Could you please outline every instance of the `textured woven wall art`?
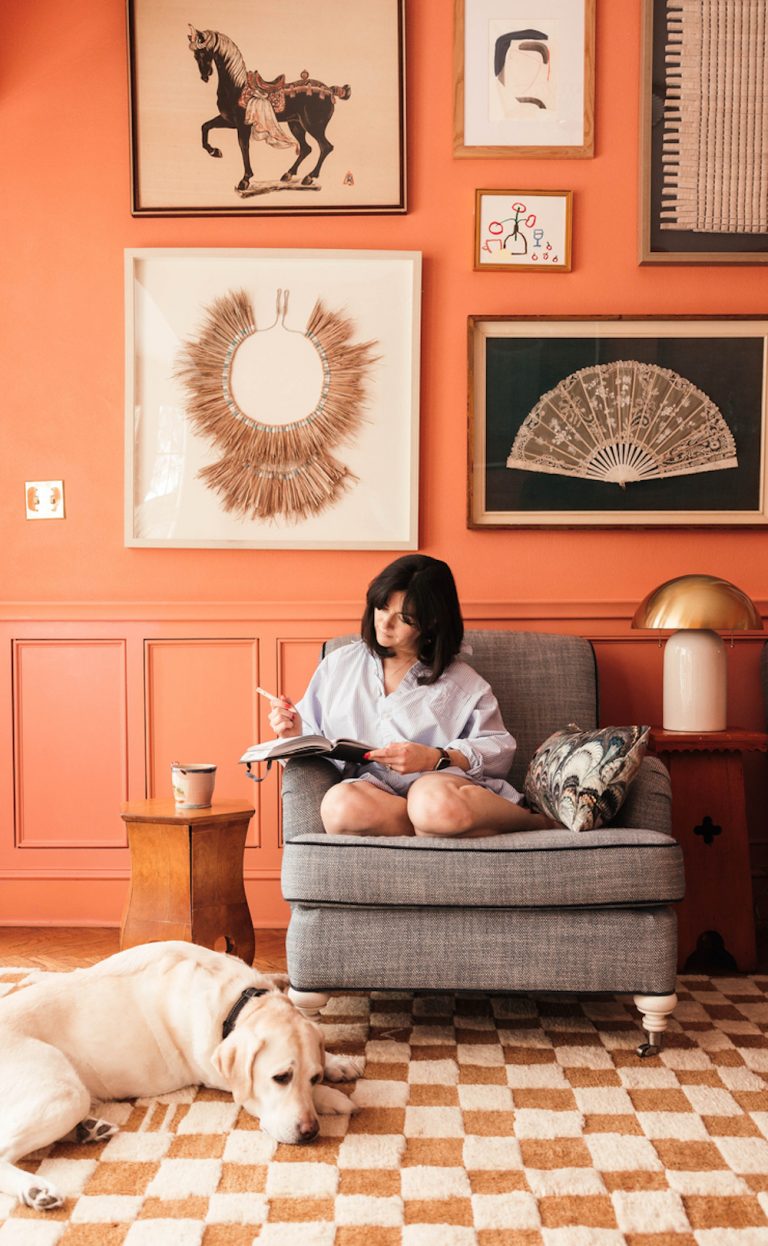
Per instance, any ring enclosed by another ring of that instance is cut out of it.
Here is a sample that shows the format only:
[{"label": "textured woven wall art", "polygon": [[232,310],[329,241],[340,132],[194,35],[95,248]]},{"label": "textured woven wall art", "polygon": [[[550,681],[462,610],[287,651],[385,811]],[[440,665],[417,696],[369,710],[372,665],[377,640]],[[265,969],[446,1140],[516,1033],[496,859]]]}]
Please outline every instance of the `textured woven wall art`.
[{"label": "textured woven wall art", "polygon": [[663,158],[664,169],[661,228],[726,233],[760,233],[768,230],[768,7],[763,0],[668,0]]}]

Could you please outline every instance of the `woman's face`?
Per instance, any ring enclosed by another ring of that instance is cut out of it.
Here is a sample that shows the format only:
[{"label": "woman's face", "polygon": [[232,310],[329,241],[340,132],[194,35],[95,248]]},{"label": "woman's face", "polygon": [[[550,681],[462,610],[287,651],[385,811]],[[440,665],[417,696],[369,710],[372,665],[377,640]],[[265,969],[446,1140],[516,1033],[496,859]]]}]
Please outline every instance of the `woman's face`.
[{"label": "woman's face", "polygon": [[404,592],[396,592],[391,594],[385,606],[374,610],[374,623],[376,638],[380,646],[393,650],[397,656],[416,656],[418,649],[419,631],[409,616],[403,613]]}]

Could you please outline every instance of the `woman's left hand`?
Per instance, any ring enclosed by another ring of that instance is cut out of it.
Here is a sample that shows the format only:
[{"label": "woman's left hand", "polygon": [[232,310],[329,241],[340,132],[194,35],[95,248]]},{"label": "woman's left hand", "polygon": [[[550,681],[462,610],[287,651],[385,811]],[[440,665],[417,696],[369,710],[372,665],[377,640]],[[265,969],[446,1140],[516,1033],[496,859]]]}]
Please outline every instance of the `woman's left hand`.
[{"label": "woman's left hand", "polygon": [[407,741],[397,741],[383,748],[371,750],[366,756],[366,761],[377,762],[398,773],[403,774],[433,771],[439,756],[438,748]]}]

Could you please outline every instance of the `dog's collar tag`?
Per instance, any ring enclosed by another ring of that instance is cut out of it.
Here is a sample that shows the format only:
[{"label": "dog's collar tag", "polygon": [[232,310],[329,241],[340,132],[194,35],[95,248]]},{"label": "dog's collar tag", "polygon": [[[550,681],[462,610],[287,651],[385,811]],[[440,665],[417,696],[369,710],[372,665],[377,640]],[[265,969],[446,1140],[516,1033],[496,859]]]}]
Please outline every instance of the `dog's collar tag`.
[{"label": "dog's collar tag", "polygon": [[268,988],[261,988],[249,987],[243,991],[223,1022],[222,1033],[222,1039],[226,1039],[234,1028],[237,1018],[247,1002],[251,999],[268,993]]}]

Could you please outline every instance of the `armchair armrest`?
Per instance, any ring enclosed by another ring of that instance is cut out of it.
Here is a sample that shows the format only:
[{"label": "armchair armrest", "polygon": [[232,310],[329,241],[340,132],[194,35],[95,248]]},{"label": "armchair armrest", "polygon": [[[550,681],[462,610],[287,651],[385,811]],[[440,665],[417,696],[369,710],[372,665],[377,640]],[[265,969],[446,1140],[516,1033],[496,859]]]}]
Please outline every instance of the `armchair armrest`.
[{"label": "armchair armrest", "polygon": [[649,829],[672,835],[671,804],[672,797],[670,777],[666,767],[657,757],[646,755],[631,785],[627,796],[613,824],[628,828]]},{"label": "armchair armrest", "polygon": [[341,779],[340,773],[333,763],[322,758],[306,757],[289,759],[282,773],[282,814],[283,836],[285,841],[304,834],[323,834],[324,830],[320,816],[320,804],[325,793]]}]

